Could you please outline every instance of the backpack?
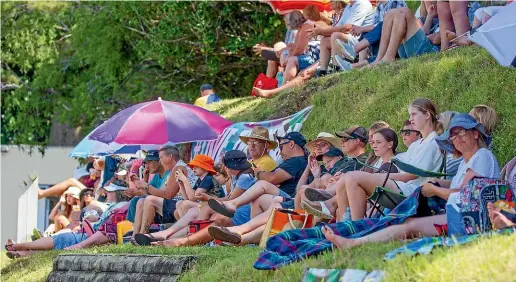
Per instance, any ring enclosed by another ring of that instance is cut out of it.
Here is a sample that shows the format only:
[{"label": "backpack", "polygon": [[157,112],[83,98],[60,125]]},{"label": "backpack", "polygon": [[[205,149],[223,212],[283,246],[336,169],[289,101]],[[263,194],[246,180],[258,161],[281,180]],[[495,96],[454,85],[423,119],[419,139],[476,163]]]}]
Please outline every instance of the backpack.
[{"label": "backpack", "polygon": [[[275,78],[271,78],[267,76],[263,73],[260,73],[256,79],[253,84],[253,87],[256,87],[260,89],[268,90],[277,88],[278,84],[278,82]],[[257,96],[254,90],[251,91],[251,96]]]},{"label": "backpack", "polygon": [[126,220],[126,218],[129,206],[129,201],[127,203],[117,208],[110,210],[108,215],[102,224],[98,227],[98,231],[101,232],[113,242],[117,242],[117,224],[122,221]]},{"label": "backpack", "polygon": [[512,188],[516,188],[516,157],[513,158],[513,159],[506,164],[503,168],[501,172],[501,179],[505,180]]},{"label": "backpack", "polygon": [[514,209],[515,203],[514,204],[516,191],[508,185],[505,181],[497,179],[481,178],[475,177],[460,191],[460,203],[458,210],[454,208],[447,208],[448,230],[448,235],[467,235],[486,232],[491,230],[492,226],[488,215],[487,204],[491,202],[498,206],[511,207]]}]

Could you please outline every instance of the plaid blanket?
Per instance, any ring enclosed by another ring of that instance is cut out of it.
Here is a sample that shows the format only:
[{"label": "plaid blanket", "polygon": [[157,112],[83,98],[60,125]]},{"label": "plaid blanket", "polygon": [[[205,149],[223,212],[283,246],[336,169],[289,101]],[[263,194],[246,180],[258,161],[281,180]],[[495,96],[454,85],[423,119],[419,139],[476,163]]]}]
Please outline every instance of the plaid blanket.
[{"label": "plaid blanket", "polygon": [[[325,239],[320,227],[313,227],[313,228],[284,231],[268,239],[264,252],[263,250],[254,264],[255,269],[266,270],[276,269],[279,267],[297,261],[305,259],[307,257],[319,254],[332,248],[332,243]],[[348,238],[358,238],[370,234],[394,224],[400,224],[410,217],[416,215],[421,188],[417,188],[414,192],[387,215],[381,218],[373,218],[354,221],[346,221],[326,225],[334,231],[336,235]]]},{"label": "plaid blanket", "polygon": [[511,234],[515,232],[515,228],[506,228],[501,230],[482,234],[478,234],[468,235],[457,237],[426,237],[413,242],[406,245],[397,249],[393,250],[389,252],[384,256],[384,260],[390,260],[395,258],[399,254],[406,254],[412,256],[418,254],[426,255],[430,253],[435,246],[451,247],[457,245],[461,245],[469,243],[478,239],[482,237],[495,235],[500,234]]}]

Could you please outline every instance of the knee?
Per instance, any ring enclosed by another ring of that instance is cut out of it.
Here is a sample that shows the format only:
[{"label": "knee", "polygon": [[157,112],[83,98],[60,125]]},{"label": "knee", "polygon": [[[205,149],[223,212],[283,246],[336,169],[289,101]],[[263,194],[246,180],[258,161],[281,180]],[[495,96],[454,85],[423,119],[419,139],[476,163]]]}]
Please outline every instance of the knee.
[{"label": "knee", "polygon": [[145,202],[145,198],[141,198],[143,199],[138,199],[137,202],[136,207],[138,208],[142,208]]}]

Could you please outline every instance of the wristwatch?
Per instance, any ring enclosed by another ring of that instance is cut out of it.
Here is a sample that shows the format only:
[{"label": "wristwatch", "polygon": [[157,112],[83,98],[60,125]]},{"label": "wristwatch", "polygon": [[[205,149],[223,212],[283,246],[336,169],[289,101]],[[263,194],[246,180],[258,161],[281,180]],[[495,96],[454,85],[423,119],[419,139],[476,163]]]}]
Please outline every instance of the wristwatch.
[{"label": "wristwatch", "polygon": [[144,187],[144,188],[148,193],[149,188],[149,184],[147,183]]}]

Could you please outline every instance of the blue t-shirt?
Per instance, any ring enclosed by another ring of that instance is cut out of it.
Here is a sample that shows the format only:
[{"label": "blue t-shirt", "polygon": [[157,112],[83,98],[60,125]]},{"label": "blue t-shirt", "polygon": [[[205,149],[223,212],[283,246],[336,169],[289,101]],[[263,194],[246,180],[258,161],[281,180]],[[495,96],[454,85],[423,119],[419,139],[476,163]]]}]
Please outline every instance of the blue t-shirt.
[{"label": "blue t-shirt", "polygon": [[149,185],[154,187],[158,189],[159,189],[163,188],[160,186],[162,186],[169,175],[171,171],[169,170],[167,170],[163,175],[163,177],[158,173],[155,174],[149,183]]},{"label": "blue t-shirt", "polygon": [[208,96],[206,104],[209,104],[219,102],[221,99],[214,93]]},{"label": "blue t-shirt", "polygon": [[293,198],[295,197],[297,184],[306,167],[308,162],[306,156],[296,156],[298,157],[293,157],[286,160],[282,163],[274,170],[281,169],[285,171],[293,177],[279,184],[279,189],[283,191],[289,195]]},{"label": "blue t-shirt", "polygon": [[[243,173],[237,177],[235,175],[232,179],[232,183],[233,191],[238,188],[246,191],[257,181],[253,176],[248,173]],[[232,220],[234,226],[238,226],[243,224],[249,221],[250,219],[251,208],[250,203],[245,205],[244,205],[237,208]]]}]

